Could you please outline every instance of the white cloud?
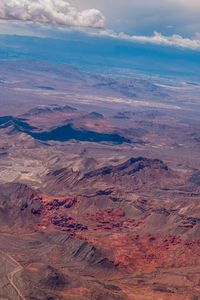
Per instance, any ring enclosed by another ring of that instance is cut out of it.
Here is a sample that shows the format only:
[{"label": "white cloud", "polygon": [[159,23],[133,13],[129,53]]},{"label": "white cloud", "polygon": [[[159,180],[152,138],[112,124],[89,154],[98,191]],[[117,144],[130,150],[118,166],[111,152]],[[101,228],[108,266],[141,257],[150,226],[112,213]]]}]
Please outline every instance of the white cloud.
[{"label": "white cloud", "polygon": [[95,9],[88,9],[80,11],[65,0],[1,0],[0,5],[0,19],[7,20],[17,20],[30,21],[44,23],[48,23],[64,25],[77,26],[100,28],[104,27],[105,18],[99,10]]},{"label": "white cloud", "polygon": [[[134,41],[144,43],[151,43],[159,45],[172,46],[190,49],[192,50],[196,50],[200,51],[200,39],[198,39],[198,34],[196,34],[196,38],[192,39],[193,38],[184,38],[181,36],[176,34],[169,36],[165,36],[155,31],[153,36],[146,36],[132,35],[128,35],[122,32],[121,33],[117,33],[111,30],[100,30],[98,34],[102,36],[106,36],[114,38],[126,40],[130,41]],[[96,33],[91,33],[96,35]]]},{"label": "white cloud", "polygon": [[[94,3],[97,8],[101,10],[106,17],[106,26],[118,32],[121,31],[136,35],[137,34],[150,35],[157,27],[165,35],[169,35],[177,33],[183,36],[193,36],[196,32],[200,32],[200,0],[94,0],[67,0],[80,8],[87,7],[93,7]],[[173,25],[173,28],[168,28],[168,25]]]}]

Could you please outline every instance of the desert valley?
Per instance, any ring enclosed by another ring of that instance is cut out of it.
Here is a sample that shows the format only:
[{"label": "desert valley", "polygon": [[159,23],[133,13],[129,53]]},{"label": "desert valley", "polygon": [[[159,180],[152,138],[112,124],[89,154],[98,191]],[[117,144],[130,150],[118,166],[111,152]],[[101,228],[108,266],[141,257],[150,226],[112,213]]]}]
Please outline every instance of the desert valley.
[{"label": "desert valley", "polygon": [[146,80],[85,73],[65,64],[57,66],[43,61],[23,62],[11,62],[1,63],[0,96],[1,113],[0,120],[0,251],[1,268],[0,299],[9,300],[33,299],[106,300],[151,300],[155,299],[200,300],[200,157],[199,86],[186,84],[178,87],[153,82]]}]

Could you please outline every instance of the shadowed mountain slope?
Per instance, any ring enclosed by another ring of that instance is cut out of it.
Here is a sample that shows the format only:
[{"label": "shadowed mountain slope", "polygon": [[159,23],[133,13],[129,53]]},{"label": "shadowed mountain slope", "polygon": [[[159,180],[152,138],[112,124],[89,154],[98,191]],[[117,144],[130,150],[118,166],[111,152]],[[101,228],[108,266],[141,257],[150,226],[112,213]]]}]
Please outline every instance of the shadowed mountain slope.
[{"label": "shadowed mountain slope", "polygon": [[62,126],[52,130],[52,131],[38,133],[33,131],[30,135],[36,139],[44,141],[52,140],[59,141],[64,142],[62,141],[67,141],[71,139],[73,139],[81,141],[98,142],[103,142],[101,141],[108,142],[112,142],[117,144],[121,144],[125,142],[127,143],[131,143],[131,141],[119,135],[114,133],[112,134],[101,133],[93,131],[81,130],[75,129],[70,125],[72,124],[67,124],[69,125]]}]

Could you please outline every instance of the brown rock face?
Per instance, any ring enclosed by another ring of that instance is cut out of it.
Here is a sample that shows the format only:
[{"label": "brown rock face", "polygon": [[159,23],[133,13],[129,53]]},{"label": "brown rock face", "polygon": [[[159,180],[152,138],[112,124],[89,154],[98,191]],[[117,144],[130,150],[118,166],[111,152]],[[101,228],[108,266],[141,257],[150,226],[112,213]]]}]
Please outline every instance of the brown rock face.
[{"label": "brown rock face", "polygon": [[107,208],[103,211],[104,210],[97,210],[95,214],[87,215],[90,219],[95,221],[99,223],[107,222],[110,223],[114,222],[120,219],[120,218],[125,216],[125,212],[120,208],[115,209],[111,208]]},{"label": "brown rock face", "polygon": [[[93,272],[96,272],[98,265],[110,272],[111,276],[117,285],[116,289],[118,296],[123,298],[124,289],[128,288],[129,292],[125,295],[131,299],[133,290],[138,293],[138,286],[147,295],[167,299],[168,295],[172,299],[178,299],[177,292],[182,298],[181,293],[186,295],[184,299],[190,299],[189,295],[193,290],[198,296],[199,281],[195,281],[195,275],[185,283],[185,287],[177,281],[169,284],[171,275],[165,275],[169,270],[174,274],[175,270],[182,270],[183,274],[183,279],[188,269],[193,271],[200,263],[200,239],[190,240],[184,239],[180,235],[164,234],[156,234],[145,233],[147,224],[151,224],[155,213],[170,219],[171,213],[164,209],[158,209],[152,208],[147,212],[145,208],[140,218],[134,219],[127,217],[128,212],[119,207],[108,207],[104,209],[95,209],[91,212],[82,213],[87,204],[86,200],[82,198],[73,196],[67,196],[57,197],[35,194],[25,187],[20,187],[17,191],[21,197],[27,197],[31,198],[32,203],[37,203],[38,209],[32,207],[31,211],[35,225],[35,229],[39,232],[56,230],[57,232],[68,233],[72,237],[74,241],[79,241],[93,245],[93,252],[104,253],[104,258],[100,259],[93,268]],[[117,281],[114,277],[117,272],[128,279],[134,273],[136,282],[133,286],[128,283]],[[193,225],[187,226],[187,230],[191,230],[199,221],[193,218],[190,220]],[[57,259],[58,253],[54,252],[52,260]],[[147,205],[145,200],[139,204]],[[154,282],[152,282],[152,274],[154,274]],[[77,256],[80,250],[73,254]],[[148,231],[153,231],[150,227]],[[183,219],[182,222],[187,225]],[[26,210],[27,206],[22,209]]]},{"label": "brown rock face", "polygon": [[[69,168],[58,169],[48,173],[45,183],[52,182],[62,191],[66,190],[66,195],[50,195],[30,188],[26,185],[18,184],[3,185],[0,189],[2,216],[7,210],[7,219],[1,219],[1,225],[6,234],[7,243],[12,243],[10,239],[14,239],[14,245],[20,241],[11,233],[15,225],[18,236],[22,236],[21,245],[17,244],[17,249],[26,248],[23,265],[17,265],[20,271],[17,277],[20,283],[20,290],[28,291],[28,296],[37,299],[67,299],[71,297],[83,300],[94,299],[136,299],[190,299],[194,296],[200,296],[198,273],[197,268],[200,264],[200,242],[198,235],[200,222],[198,217],[193,216],[193,212],[197,209],[195,200],[188,205],[175,190],[166,189],[165,185],[180,186],[185,193],[190,193],[191,185],[183,190],[184,177],[171,170],[160,160],[139,157],[116,163],[109,167],[103,167],[90,171],[75,171]],[[155,196],[161,191],[165,191],[167,199],[158,202]],[[18,259],[21,255],[14,246],[12,254],[18,263]],[[41,271],[46,274],[43,279],[40,275]],[[3,248],[3,257],[7,256]],[[178,276],[172,281],[171,276]],[[37,238],[32,242],[32,236]],[[188,213],[184,213],[183,206]]]},{"label": "brown rock face", "polygon": [[[154,76],[155,84],[146,80],[129,78],[127,70],[124,77],[119,77],[123,69],[117,70],[118,76],[94,74],[80,72],[66,65],[56,65],[46,62],[13,60],[9,63],[10,51],[20,53],[21,46],[17,44],[17,36],[13,45],[9,36],[9,53],[0,64],[0,208],[0,299],[19,300],[194,300],[200,300],[200,164],[199,79],[193,62],[194,69],[190,69],[191,79],[185,73],[177,87],[176,77]],[[4,57],[7,37],[3,36],[0,58]],[[40,39],[39,45],[43,43],[45,51],[47,39]],[[24,43],[27,39],[22,37],[19,43]],[[56,47],[63,43],[59,40]]]},{"label": "brown rock face", "polygon": [[42,195],[38,198],[33,199],[40,202],[40,210],[31,209],[32,215],[39,215],[40,219],[38,224],[36,226],[37,229],[43,229],[52,225],[56,229],[63,231],[66,231],[72,234],[77,231],[82,230],[87,230],[87,226],[81,224],[72,217],[73,213],[75,212],[81,201],[81,199],[72,196],[68,196],[59,198],[50,197]]}]

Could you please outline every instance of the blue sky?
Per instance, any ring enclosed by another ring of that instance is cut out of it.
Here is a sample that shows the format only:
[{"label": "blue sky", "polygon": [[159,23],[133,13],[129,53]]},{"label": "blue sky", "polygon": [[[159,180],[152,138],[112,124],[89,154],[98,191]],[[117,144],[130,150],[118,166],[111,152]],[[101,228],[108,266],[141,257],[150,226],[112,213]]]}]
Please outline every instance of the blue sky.
[{"label": "blue sky", "polygon": [[[48,0],[1,0],[0,5],[0,21],[1,19],[0,33],[35,34],[39,34],[44,35],[49,23],[57,25],[57,29],[62,31],[67,30],[73,30],[74,26],[79,27],[87,33],[91,34],[91,30],[87,28],[95,28],[94,34],[104,35],[119,39],[130,40],[141,42],[175,46],[176,47],[183,47],[195,50],[200,51],[200,0],[119,0]],[[33,29],[31,22],[37,24],[37,30]],[[26,22],[18,22],[21,20]]]},{"label": "blue sky", "polygon": [[[8,52],[7,57],[29,59],[45,59],[55,62],[55,57],[59,54],[62,62],[86,68],[87,66],[96,70],[105,71],[106,67],[119,72],[133,72],[155,76],[163,76],[173,78],[181,78],[199,81],[200,53],[200,0],[194,0],[109,0],[10,0],[0,0],[0,34],[19,35],[47,38],[46,43],[52,48],[45,53],[40,39],[33,39],[33,44],[30,39],[4,38],[0,38],[0,57],[5,59],[4,53]],[[64,42],[55,42],[58,38]],[[23,50],[29,48],[28,52]]]},{"label": "blue sky", "polygon": [[101,11],[106,18],[106,26],[117,31],[123,31],[131,35],[137,34],[140,35],[149,35],[154,31],[162,32],[164,35],[179,34],[183,36],[192,37],[197,33],[200,32],[200,0],[121,0],[80,0],[69,0],[69,2],[73,3],[80,9],[88,8],[93,6]]}]

